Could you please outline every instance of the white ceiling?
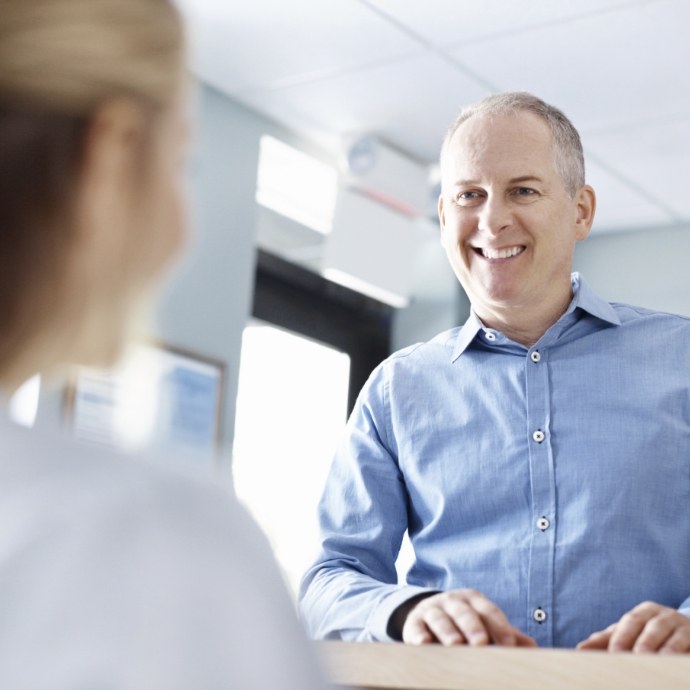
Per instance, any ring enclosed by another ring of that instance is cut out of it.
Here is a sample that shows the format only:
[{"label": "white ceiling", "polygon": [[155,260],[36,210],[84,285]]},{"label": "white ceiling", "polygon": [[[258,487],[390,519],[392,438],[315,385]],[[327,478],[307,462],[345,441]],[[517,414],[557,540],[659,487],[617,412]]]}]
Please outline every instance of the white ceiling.
[{"label": "white ceiling", "polygon": [[690,1],[682,0],[476,0],[178,0],[190,23],[193,70],[204,80],[239,101],[335,151],[343,134],[371,132],[420,161],[433,163],[446,128],[463,105],[496,90],[528,90],[563,109],[580,129],[585,147],[588,179],[599,195],[596,229],[602,231],[690,224]]}]

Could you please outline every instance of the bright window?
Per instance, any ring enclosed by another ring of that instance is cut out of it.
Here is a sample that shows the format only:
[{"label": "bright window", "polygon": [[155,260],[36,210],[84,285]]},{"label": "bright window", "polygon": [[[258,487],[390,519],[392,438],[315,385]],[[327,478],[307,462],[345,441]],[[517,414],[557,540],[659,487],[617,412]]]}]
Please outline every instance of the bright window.
[{"label": "bright window", "polygon": [[233,474],[237,494],[266,533],[292,590],[296,592],[300,578],[314,557],[319,543],[316,509],[336,445],[343,432],[347,411],[350,359],[348,355],[315,341],[254,320],[244,331],[238,392],[233,457]]},{"label": "bright window", "polygon": [[18,424],[28,427],[33,427],[37,415],[41,382],[41,378],[38,373],[29,379],[17,389],[9,401],[9,415],[12,420]]},{"label": "bright window", "polygon": [[258,203],[274,211],[323,234],[331,233],[337,190],[337,173],[336,169],[268,135],[261,137],[260,147],[256,199]]}]

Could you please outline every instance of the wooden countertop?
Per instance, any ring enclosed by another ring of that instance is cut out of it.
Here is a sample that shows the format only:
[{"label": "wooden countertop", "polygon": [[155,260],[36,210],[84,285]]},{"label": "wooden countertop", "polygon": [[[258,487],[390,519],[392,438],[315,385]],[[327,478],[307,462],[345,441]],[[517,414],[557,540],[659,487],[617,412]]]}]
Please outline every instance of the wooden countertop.
[{"label": "wooden countertop", "polygon": [[635,655],[628,653],[582,652],[554,649],[523,649],[491,647],[479,648],[459,647],[445,648],[439,645],[417,647],[391,643],[352,643],[328,641],[314,643],[318,654],[323,660],[331,682],[337,686],[370,690],[532,690],[677,690],[690,687],[690,655]]}]

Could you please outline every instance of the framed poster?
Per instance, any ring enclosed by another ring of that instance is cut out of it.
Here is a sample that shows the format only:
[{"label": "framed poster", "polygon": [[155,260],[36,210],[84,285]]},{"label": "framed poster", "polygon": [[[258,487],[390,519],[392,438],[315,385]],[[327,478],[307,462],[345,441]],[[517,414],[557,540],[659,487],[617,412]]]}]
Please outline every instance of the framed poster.
[{"label": "framed poster", "polygon": [[67,418],[75,437],[80,440],[128,451],[153,450],[169,452],[205,464],[214,464],[219,448],[225,371],[222,362],[192,352],[160,343],[140,343],[131,347],[121,364],[111,370],[105,370],[81,367],[75,369],[67,393]]}]

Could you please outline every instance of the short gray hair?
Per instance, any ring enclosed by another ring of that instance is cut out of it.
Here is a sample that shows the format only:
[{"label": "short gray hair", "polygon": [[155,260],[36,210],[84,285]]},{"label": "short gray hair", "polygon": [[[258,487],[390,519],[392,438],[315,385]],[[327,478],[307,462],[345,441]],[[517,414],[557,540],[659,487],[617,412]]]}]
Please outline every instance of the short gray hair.
[{"label": "short gray hair", "polygon": [[441,161],[442,165],[453,135],[464,122],[474,116],[487,117],[513,114],[523,111],[534,113],[545,122],[551,131],[553,139],[554,166],[561,177],[570,196],[572,199],[585,182],[585,169],[583,149],[578,131],[561,110],[526,92],[506,92],[489,96],[465,107],[449,129],[444,138],[441,150]]}]

